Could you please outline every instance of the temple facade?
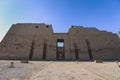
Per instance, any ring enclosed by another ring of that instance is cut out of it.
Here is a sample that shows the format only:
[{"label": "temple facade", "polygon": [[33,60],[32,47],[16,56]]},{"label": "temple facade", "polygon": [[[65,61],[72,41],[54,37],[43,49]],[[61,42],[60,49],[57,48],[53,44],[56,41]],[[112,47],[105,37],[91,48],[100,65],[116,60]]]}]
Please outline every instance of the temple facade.
[{"label": "temple facade", "polygon": [[54,33],[52,27],[52,25],[48,25],[43,23],[16,23],[18,24],[13,24],[0,44],[0,59],[5,59],[3,60],[9,59],[22,60],[20,59],[39,60],[93,60],[97,59],[104,60],[111,60],[115,58],[120,57],[120,38],[115,34],[111,32],[103,31],[101,31],[95,28],[89,28],[81,26],[71,26],[68,31],[67,33]]}]

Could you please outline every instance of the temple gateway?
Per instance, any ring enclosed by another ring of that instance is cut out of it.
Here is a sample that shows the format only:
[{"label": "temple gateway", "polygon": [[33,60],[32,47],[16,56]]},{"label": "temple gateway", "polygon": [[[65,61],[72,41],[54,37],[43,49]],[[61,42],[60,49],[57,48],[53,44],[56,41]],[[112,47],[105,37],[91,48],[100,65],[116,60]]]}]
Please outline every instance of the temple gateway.
[{"label": "temple gateway", "polygon": [[37,60],[93,60],[97,59],[104,60],[111,60],[115,58],[120,57],[120,38],[115,34],[111,33],[113,32],[101,31],[95,28],[89,28],[81,26],[71,26],[68,31],[67,33],[54,33],[52,27],[52,25],[48,25],[43,23],[16,23],[18,24],[13,24],[0,44],[0,59],[5,59],[3,60],[9,59],[22,60],[20,59]]}]

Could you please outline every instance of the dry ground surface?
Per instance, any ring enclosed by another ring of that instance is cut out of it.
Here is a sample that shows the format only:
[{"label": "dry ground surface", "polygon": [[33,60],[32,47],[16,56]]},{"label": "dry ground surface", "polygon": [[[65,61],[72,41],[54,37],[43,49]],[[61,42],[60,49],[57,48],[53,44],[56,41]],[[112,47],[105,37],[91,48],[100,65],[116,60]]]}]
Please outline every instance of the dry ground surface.
[{"label": "dry ground surface", "polygon": [[[0,60],[0,80],[120,80],[120,67],[114,62],[95,63],[93,62],[80,62],[72,61],[74,62],[62,61],[29,61],[29,63],[20,63],[20,61],[6,61]],[[14,62],[14,68],[9,68],[10,66],[10,62]],[[120,62],[119,63],[120,65]]]}]

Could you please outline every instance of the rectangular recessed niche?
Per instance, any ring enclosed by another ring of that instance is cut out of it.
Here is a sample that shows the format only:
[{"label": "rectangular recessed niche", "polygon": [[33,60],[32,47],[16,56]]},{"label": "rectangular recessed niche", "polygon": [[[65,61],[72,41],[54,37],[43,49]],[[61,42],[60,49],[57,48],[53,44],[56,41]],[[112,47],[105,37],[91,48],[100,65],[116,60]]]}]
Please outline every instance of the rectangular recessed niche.
[{"label": "rectangular recessed niche", "polygon": [[58,39],[57,42],[57,47],[64,47],[64,39]]}]

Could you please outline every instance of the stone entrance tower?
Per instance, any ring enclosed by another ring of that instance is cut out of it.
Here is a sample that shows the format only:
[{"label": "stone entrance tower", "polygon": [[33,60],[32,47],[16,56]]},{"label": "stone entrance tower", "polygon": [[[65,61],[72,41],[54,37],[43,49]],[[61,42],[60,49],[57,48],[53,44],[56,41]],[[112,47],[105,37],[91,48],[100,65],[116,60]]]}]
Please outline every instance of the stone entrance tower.
[{"label": "stone entrance tower", "polygon": [[71,26],[71,27],[68,32],[69,33],[54,33],[52,27],[52,25],[47,25],[43,23],[23,23],[19,23],[17,24],[13,24],[12,26],[0,44],[0,59],[15,59],[22,60],[20,59],[39,60],[91,60],[98,59],[107,60],[111,60],[115,58],[120,57],[120,39],[117,35],[110,32],[104,31],[99,31],[98,29],[94,28],[87,28],[80,26]]}]

